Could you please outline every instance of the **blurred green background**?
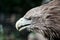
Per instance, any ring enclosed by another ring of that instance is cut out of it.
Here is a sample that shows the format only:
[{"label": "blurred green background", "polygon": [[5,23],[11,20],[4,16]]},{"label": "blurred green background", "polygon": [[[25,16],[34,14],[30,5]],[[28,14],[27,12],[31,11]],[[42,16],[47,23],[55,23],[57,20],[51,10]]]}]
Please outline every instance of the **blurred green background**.
[{"label": "blurred green background", "polygon": [[0,0],[0,40],[27,40],[27,37],[30,32],[29,32],[26,30],[25,30],[21,32],[17,31],[15,27],[15,22],[25,14],[26,14],[27,11],[33,8],[41,5],[49,2],[51,0]]}]

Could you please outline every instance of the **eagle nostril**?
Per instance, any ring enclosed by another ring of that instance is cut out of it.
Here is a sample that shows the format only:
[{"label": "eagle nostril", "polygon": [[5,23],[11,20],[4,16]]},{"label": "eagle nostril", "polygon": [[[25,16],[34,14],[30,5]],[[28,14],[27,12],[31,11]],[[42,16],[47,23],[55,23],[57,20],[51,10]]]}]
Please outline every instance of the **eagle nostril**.
[{"label": "eagle nostril", "polygon": [[30,18],[26,18],[24,19],[31,20],[31,18]]},{"label": "eagle nostril", "polygon": [[35,27],[34,28],[34,29],[39,30],[39,28]]}]

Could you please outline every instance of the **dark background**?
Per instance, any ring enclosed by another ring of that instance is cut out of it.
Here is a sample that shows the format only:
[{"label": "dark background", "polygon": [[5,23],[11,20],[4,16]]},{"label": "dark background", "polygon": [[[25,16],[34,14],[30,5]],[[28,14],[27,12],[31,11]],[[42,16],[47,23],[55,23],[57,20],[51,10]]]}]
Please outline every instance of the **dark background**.
[{"label": "dark background", "polygon": [[21,32],[17,31],[15,27],[15,22],[20,18],[23,16],[24,16],[24,13],[25,15],[27,11],[33,8],[41,5],[49,2],[51,0],[0,0],[0,40],[27,40],[27,37],[30,32],[29,32],[26,30],[25,30]]}]

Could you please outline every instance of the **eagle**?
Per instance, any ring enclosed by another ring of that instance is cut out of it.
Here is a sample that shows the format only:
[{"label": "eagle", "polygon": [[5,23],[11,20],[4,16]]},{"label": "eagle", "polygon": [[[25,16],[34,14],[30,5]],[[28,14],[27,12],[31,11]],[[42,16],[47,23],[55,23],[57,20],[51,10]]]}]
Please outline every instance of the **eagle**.
[{"label": "eagle", "polygon": [[52,1],[46,4],[33,8],[30,10],[21,18],[16,22],[16,28],[17,30],[21,31],[25,29],[26,29],[35,33],[37,33],[41,35],[42,36],[38,38],[42,38],[41,37],[43,38],[39,40],[60,40],[60,0],[52,0]]}]

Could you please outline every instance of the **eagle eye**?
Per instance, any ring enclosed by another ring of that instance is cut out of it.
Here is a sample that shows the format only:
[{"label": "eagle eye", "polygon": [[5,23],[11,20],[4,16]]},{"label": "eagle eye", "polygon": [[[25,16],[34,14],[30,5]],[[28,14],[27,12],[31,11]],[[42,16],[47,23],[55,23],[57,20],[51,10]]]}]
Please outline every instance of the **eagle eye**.
[{"label": "eagle eye", "polygon": [[45,18],[50,18],[52,16],[50,15],[49,15]]}]

